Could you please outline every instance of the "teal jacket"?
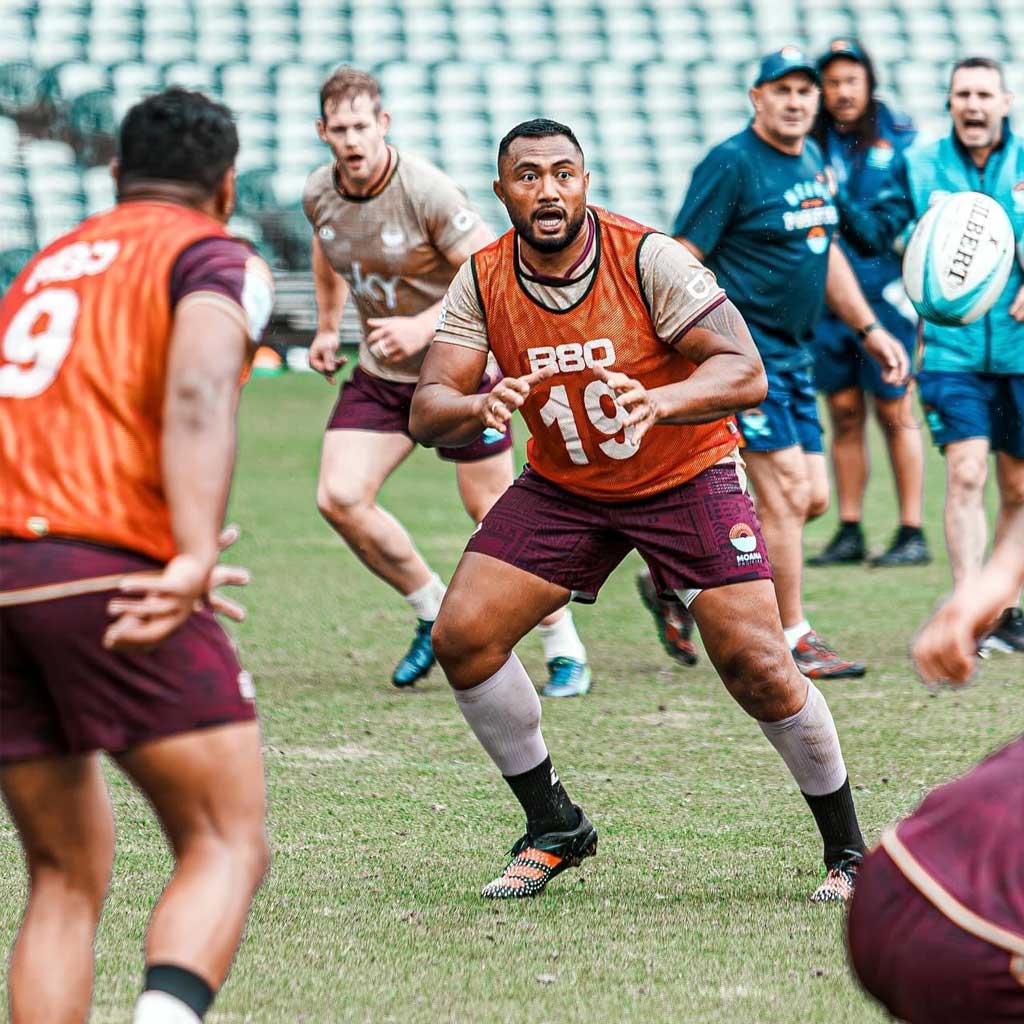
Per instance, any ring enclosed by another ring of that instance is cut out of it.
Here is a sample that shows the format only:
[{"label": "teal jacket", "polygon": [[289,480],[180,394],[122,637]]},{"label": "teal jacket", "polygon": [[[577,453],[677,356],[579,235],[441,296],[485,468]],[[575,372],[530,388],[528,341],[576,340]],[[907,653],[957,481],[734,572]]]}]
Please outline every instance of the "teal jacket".
[{"label": "teal jacket", "polygon": [[[1009,215],[1018,245],[1024,237],[1024,141],[1013,135],[1008,122],[1004,123],[1003,142],[990,156],[984,168],[979,170],[953,134],[934,143],[913,146],[905,153],[906,185],[915,220],[935,201],[947,193],[969,190],[985,193],[998,201]],[[960,327],[944,327],[925,323],[922,370],[979,372],[1003,375],[1024,374],[1024,325],[1010,317],[1009,308],[1024,283],[1024,273],[1016,258],[1006,287],[988,314],[972,324]]]}]

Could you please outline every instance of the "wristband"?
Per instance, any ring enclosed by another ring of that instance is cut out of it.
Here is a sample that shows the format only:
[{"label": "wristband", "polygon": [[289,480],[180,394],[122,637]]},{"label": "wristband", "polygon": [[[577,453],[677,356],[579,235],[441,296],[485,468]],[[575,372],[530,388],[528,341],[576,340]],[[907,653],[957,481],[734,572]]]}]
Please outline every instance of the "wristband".
[{"label": "wristband", "polygon": [[866,338],[873,330],[883,328],[882,322],[875,320],[858,330],[857,333],[858,337],[862,340]]}]

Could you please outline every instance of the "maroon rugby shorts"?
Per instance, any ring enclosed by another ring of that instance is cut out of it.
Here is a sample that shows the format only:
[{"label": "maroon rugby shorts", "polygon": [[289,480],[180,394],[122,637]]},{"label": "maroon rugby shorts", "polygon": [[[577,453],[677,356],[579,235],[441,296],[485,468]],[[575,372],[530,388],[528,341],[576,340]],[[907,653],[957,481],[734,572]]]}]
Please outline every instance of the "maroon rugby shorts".
[{"label": "maroon rugby shorts", "polygon": [[860,869],[848,920],[848,944],[851,963],[864,988],[898,1019],[913,1024],[985,1024],[1024,1020],[1024,965],[1022,958],[967,932],[943,915],[902,873],[885,850],[880,847],[871,852]]},{"label": "maroon rugby shorts", "polygon": [[[255,719],[251,679],[242,669],[229,638],[209,608],[193,614],[177,631],[155,649],[142,653],[112,652],[102,647],[102,635],[112,620],[105,607],[115,594],[111,591],[0,608],[0,763],[102,750],[117,753],[174,734]],[[160,569],[159,565],[147,557],[84,542],[48,538],[36,541],[0,538],[0,592],[87,578]]]},{"label": "maroon rugby shorts", "polygon": [[[401,433],[412,439],[408,428],[411,403],[416,385],[385,381],[357,367],[343,387],[328,423],[326,430],[352,429],[386,433]],[[475,462],[509,450],[513,447],[511,428],[505,433],[487,429],[471,444],[455,448],[438,447],[439,458],[454,462]],[[478,394],[488,394],[495,383],[485,374]]]},{"label": "maroon rugby shorts", "polygon": [[573,592],[575,601],[594,602],[602,584],[631,550],[636,549],[648,565],[660,594],[670,597],[687,590],[704,590],[741,582],[772,578],[772,571],[753,504],[741,484],[734,463],[715,465],[683,484],[649,497],[620,503],[599,502],[569,492],[527,467],[494,505],[468,543],[466,550],[491,556]]}]

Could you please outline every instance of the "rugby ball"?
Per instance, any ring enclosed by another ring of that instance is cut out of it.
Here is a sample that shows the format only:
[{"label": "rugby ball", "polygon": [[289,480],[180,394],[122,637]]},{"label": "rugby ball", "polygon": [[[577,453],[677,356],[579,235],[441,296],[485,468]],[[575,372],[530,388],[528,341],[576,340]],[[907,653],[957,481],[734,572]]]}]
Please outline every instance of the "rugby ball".
[{"label": "rugby ball", "polygon": [[931,206],[918,223],[907,245],[902,264],[903,282],[911,303],[922,318],[936,325],[960,326],[975,322],[989,311],[1005,288],[1015,257],[1015,239],[1009,217],[997,201],[982,193],[968,191],[949,194]]}]

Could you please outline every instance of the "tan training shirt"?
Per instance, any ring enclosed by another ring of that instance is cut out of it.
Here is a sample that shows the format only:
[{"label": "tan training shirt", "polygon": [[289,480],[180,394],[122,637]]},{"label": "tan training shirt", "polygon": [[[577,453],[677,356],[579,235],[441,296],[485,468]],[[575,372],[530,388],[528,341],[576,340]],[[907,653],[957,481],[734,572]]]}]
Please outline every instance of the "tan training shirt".
[{"label": "tan training shirt", "polygon": [[347,282],[362,325],[363,334],[358,363],[363,370],[385,380],[403,383],[416,383],[426,349],[400,363],[386,366],[374,357],[365,341],[368,319],[398,316],[414,316],[438,302],[445,294],[457,270],[444,255],[482,221],[462,190],[442,171],[421,157],[395,153],[395,166],[384,188],[371,197],[349,197],[340,192],[336,185],[333,161],[316,169],[310,174],[303,193],[303,207],[331,267]]}]

